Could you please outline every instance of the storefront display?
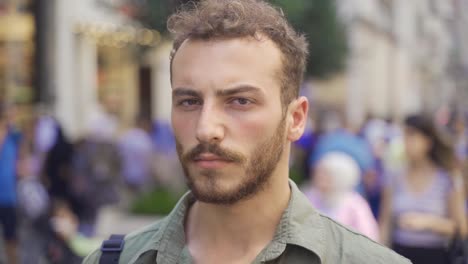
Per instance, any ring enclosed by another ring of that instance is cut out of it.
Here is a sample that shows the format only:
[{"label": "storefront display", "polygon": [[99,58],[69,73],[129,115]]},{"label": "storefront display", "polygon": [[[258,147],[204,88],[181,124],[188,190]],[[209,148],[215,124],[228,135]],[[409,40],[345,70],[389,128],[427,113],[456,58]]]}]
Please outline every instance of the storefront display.
[{"label": "storefront display", "polygon": [[30,7],[29,1],[6,1],[4,0],[0,2],[0,101],[6,103],[13,103],[26,104],[31,102],[33,97],[34,34],[35,32],[34,17]]}]

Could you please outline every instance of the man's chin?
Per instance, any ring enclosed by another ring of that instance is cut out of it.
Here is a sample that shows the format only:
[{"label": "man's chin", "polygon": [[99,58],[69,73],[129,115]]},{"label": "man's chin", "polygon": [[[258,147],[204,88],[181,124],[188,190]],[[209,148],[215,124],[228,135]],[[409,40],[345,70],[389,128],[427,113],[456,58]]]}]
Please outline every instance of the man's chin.
[{"label": "man's chin", "polygon": [[232,205],[245,198],[239,188],[230,188],[222,185],[221,183],[211,180],[208,182],[199,182],[201,181],[193,182],[189,182],[189,187],[192,193],[197,200],[201,202],[213,204],[226,205]]}]

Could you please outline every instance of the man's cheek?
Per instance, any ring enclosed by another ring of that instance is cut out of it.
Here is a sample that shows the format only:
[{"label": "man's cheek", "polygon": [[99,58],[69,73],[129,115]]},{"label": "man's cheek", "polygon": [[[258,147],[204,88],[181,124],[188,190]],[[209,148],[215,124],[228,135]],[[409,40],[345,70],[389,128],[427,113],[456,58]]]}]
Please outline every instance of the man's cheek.
[{"label": "man's cheek", "polygon": [[187,153],[190,149],[189,148],[189,144],[188,144],[186,136],[180,133],[175,133],[174,135],[176,143],[176,149],[179,155]]},{"label": "man's cheek", "polygon": [[238,125],[239,133],[239,137],[243,139],[245,141],[252,140],[257,143],[259,139],[266,138],[276,129],[272,128],[270,129],[265,123],[260,120],[258,121],[246,122],[242,122]]}]

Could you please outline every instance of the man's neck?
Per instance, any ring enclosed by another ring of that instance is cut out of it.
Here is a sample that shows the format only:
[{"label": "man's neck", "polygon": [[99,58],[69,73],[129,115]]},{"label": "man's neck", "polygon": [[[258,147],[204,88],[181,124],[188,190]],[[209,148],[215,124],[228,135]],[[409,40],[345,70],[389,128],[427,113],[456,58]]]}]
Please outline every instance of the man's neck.
[{"label": "man's neck", "polygon": [[287,177],[272,177],[265,189],[261,191],[251,198],[229,206],[210,204],[199,202],[195,202],[188,214],[186,221],[186,226],[187,242],[192,255],[196,259],[201,256],[206,260],[210,250],[219,256],[223,255],[230,259],[238,259],[255,256],[273,239],[275,232],[283,214],[289,203],[291,192]]}]

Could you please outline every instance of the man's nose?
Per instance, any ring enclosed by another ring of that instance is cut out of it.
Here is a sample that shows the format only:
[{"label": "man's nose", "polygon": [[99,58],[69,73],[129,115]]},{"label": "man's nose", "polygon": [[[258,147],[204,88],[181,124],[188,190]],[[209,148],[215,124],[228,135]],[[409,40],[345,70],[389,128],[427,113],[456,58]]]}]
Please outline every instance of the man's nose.
[{"label": "man's nose", "polygon": [[214,106],[210,105],[204,105],[204,106],[200,114],[197,126],[196,137],[199,142],[204,143],[214,143],[222,141],[224,137],[224,127],[220,112]]}]

